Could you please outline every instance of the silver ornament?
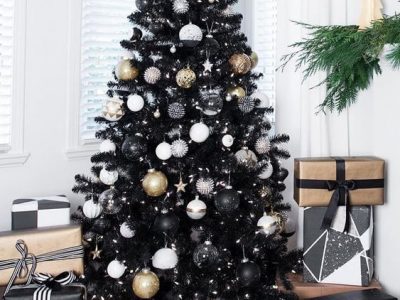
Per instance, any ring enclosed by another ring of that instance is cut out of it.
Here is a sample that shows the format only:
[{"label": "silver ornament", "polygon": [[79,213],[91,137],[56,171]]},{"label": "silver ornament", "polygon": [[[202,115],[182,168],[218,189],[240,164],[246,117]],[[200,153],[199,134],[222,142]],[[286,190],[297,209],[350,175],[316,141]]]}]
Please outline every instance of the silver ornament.
[{"label": "silver ornament", "polygon": [[215,187],[215,186],[214,182],[212,178],[207,177],[205,178],[199,178],[196,183],[196,188],[199,193],[203,195],[208,195],[212,193]]},{"label": "silver ornament", "polygon": [[255,100],[251,97],[250,97],[247,96],[240,99],[239,98],[238,105],[240,110],[245,113],[249,113],[254,110],[255,106]]},{"label": "silver ornament", "polygon": [[170,49],[170,53],[175,54],[177,51],[177,49],[175,45],[173,45]]},{"label": "silver ornament", "polygon": [[255,146],[255,150],[260,154],[264,154],[269,152],[271,147],[270,141],[268,137],[260,137],[256,142]]},{"label": "silver ornament", "polygon": [[173,7],[174,12],[178,14],[184,14],[188,12],[189,10],[189,4],[187,0],[174,0]]},{"label": "silver ornament", "polygon": [[196,248],[193,253],[193,260],[197,267],[202,268],[206,267],[210,267],[216,264],[218,260],[219,256],[219,252],[217,248],[213,246],[211,242],[207,241],[205,243],[198,246]]},{"label": "silver ornament", "polygon": [[211,90],[207,90],[205,91],[201,91],[201,108],[204,114],[208,116],[214,116],[221,112],[224,103],[218,92],[219,91]]},{"label": "silver ornament", "polygon": [[258,160],[258,159],[255,153],[252,151],[246,148],[243,148],[236,153],[235,156],[239,164],[246,167],[251,168],[252,168],[256,167]]},{"label": "silver ornament", "polygon": [[201,28],[191,23],[186,25],[180,30],[179,35],[180,40],[182,41],[185,46],[190,47],[194,47],[196,46],[201,42],[203,38],[203,34]]},{"label": "silver ornament", "polygon": [[189,148],[187,143],[184,141],[179,139],[173,142],[171,147],[172,151],[172,155],[175,157],[180,158],[184,157],[188,152]]},{"label": "silver ornament", "polygon": [[144,78],[147,83],[151,84],[155,84],[160,80],[161,76],[161,71],[156,67],[150,67],[148,68],[147,68],[144,74]]},{"label": "silver ornament", "polygon": [[155,114],[153,114],[156,119],[160,118],[161,117],[161,113],[158,107],[157,110],[153,113]]},{"label": "silver ornament", "polygon": [[181,103],[175,102],[168,106],[168,114],[170,118],[175,119],[180,119],[184,117],[185,115],[185,108]]}]

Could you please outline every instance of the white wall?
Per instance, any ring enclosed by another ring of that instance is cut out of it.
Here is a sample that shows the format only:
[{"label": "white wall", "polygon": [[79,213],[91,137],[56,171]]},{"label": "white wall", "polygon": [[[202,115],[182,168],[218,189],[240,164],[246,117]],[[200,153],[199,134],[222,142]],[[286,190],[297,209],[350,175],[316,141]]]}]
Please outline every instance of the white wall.
[{"label": "white wall", "polygon": [[[68,96],[67,89],[68,71],[68,40],[69,32],[68,5],[71,0],[59,0],[55,1],[43,0],[27,0],[26,47],[26,73],[25,102],[24,141],[24,151],[31,154],[25,165],[16,167],[0,168],[0,195],[1,199],[0,224],[0,230],[8,230],[10,226],[10,210],[12,200],[20,197],[41,196],[56,194],[66,194],[77,200],[77,196],[71,194],[75,174],[85,172],[90,168],[89,157],[79,160],[69,160],[66,155],[67,146]],[[71,99],[75,102],[80,99]]]}]

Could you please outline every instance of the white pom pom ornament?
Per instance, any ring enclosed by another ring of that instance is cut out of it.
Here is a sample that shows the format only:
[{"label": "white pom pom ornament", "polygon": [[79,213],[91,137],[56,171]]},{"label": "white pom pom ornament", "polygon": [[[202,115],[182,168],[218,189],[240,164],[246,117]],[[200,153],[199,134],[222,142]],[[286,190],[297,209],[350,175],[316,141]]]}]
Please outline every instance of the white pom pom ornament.
[{"label": "white pom pom ornament", "polygon": [[156,84],[161,78],[161,71],[156,67],[150,67],[145,71],[144,76],[144,78],[147,83],[152,84]]}]

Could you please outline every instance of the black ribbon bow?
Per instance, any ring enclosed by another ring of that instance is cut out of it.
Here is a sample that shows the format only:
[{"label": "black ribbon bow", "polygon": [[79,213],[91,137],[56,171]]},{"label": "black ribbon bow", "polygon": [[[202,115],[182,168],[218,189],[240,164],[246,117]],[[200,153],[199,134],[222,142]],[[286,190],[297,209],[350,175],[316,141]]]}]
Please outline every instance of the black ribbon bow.
[{"label": "black ribbon bow", "polygon": [[326,182],[329,191],[334,191],[329,204],[322,223],[321,229],[325,230],[330,228],[338,209],[339,205],[344,205],[346,208],[346,217],[345,224],[343,232],[346,233],[350,230],[350,214],[351,206],[350,191],[356,190],[357,188],[356,182],[352,180],[348,181],[328,181]]}]

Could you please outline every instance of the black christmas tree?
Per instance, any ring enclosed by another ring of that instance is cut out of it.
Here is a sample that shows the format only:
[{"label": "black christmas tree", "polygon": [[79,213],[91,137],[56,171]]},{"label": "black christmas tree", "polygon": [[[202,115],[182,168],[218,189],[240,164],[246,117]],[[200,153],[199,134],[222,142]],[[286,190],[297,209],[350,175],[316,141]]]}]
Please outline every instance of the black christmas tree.
[{"label": "black christmas tree", "polygon": [[74,216],[75,221],[82,223],[86,248],[86,279],[91,299],[298,299],[293,293],[280,291],[276,286],[279,279],[288,290],[291,284],[286,274],[300,270],[300,252],[287,250],[288,236],[286,213],[291,207],[284,203],[281,193],[285,188],[284,181],[289,172],[281,166],[280,160],[289,158],[289,153],[281,147],[290,139],[287,135],[272,135],[267,115],[273,113],[273,109],[265,105],[266,95],[259,91],[255,83],[262,75],[252,71],[257,64],[257,56],[246,43],[247,39],[240,31],[242,16],[232,12],[231,6],[238,0],[136,0],[138,11],[129,16],[135,27],[131,38],[120,43],[132,55],[121,60],[114,71],[115,81],[109,83],[108,99],[97,122],[103,125],[96,135],[102,142],[100,152],[92,157],[94,178],[77,175],[74,191],[86,195],[86,203]]}]

